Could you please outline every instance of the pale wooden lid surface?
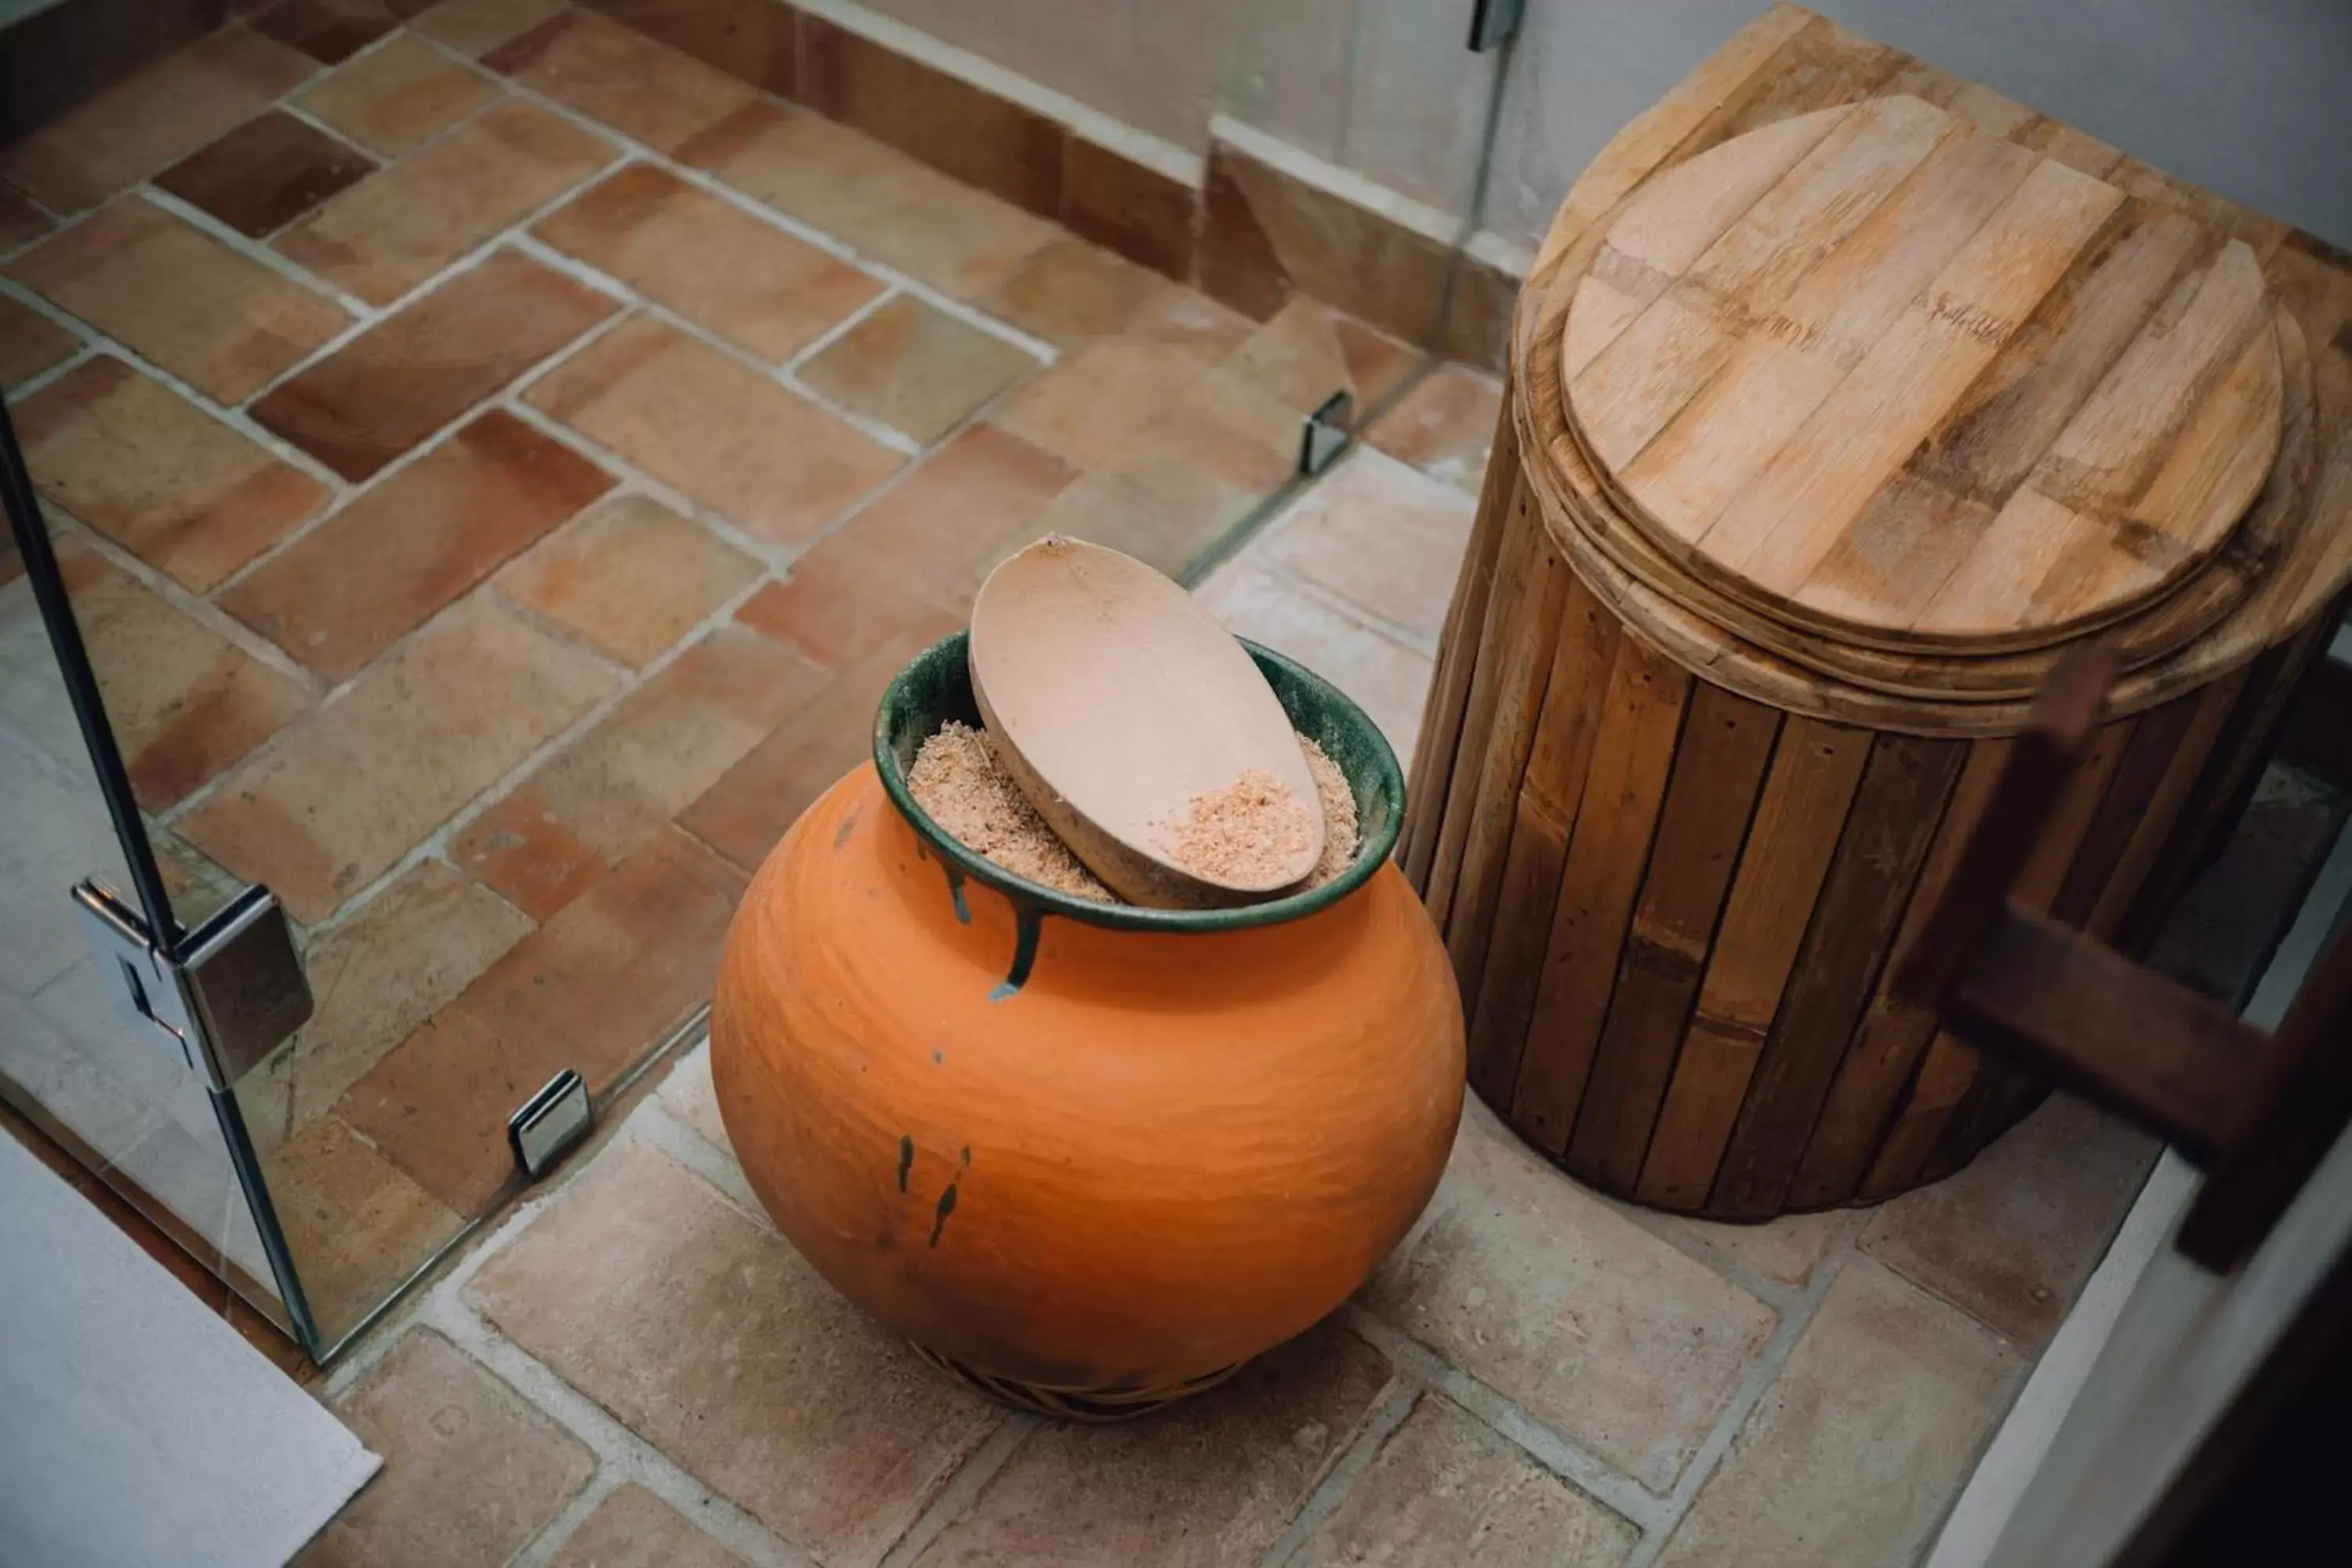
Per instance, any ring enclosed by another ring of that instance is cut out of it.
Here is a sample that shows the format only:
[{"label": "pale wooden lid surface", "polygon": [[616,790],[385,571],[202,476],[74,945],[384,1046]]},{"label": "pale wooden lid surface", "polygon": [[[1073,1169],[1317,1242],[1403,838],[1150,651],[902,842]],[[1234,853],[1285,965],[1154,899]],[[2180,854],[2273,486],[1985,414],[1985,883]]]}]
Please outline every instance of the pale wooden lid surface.
[{"label": "pale wooden lid surface", "polygon": [[1612,503],[1644,535],[1719,591],[1797,624],[1873,647],[1985,652],[2045,647],[2119,618],[2167,594],[2210,560],[2247,511],[2280,449],[2281,356],[2263,274],[2249,247],[1910,97],[1891,97],[1802,115],[1729,141],[1654,177],[1617,213],[1572,297],[1560,346],[1569,426]]}]

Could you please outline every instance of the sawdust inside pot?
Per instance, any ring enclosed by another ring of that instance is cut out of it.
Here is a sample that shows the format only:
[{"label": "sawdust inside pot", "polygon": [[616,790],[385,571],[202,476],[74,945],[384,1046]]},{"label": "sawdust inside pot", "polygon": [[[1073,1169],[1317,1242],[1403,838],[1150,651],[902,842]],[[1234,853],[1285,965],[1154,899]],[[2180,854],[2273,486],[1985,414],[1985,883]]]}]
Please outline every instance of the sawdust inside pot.
[{"label": "sawdust inside pot", "polygon": [[[982,730],[951,721],[924,742],[908,774],[908,786],[916,803],[950,837],[1008,871],[1061,893],[1096,902],[1122,903],[1056,836],[999,763]],[[1297,847],[1307,829],[1308,805],[1293,799],[1276,781],[1244,778],[1230,789],[1194,800],[1192,821],[1178,829],[1184,854],[1230,865]],[[1360,840],[1356,802],[1342,773],[1314,741],[1299,737],[1325,823],[1324,852],[1304,886],[1318,887],[1337,878],[1352,862]],[[1270,790],[1281,794],[1278,802],[1264,799]]]}]

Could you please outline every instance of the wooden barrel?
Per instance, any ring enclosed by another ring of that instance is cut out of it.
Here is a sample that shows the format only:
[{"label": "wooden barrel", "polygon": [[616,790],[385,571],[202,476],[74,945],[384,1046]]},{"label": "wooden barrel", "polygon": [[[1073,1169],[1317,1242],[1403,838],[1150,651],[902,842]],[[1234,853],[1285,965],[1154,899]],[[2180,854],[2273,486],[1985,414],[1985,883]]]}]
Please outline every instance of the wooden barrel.
[{"label": "wooden barrel", "polygon": [[[2136,950],[2251,788],[2294,683],[2329,634],[2352,563],[2352,264],[2324,246],[2165,177],[2013,104],[1785,5],[1766,14],[1612,143],[1573,188],[1540,252],[1515,320],[1510,390],[1421,733],[1402,858],[1444,936],[1465,995],[1472,1087],[1532,1144],[1605,1192],[1678,1211],[1743,1219],[1882,1198],[1956,1170],[2036,1102],[2039,1085],[1966,1048],[1886,991],[1892,963],[1945,879],[2047,664],[2083,637],[2110,640],[2129,665],[2084,770],[2019,891],[2060,919]],[[1838,402],[1875,374],[1876,395]]]}]

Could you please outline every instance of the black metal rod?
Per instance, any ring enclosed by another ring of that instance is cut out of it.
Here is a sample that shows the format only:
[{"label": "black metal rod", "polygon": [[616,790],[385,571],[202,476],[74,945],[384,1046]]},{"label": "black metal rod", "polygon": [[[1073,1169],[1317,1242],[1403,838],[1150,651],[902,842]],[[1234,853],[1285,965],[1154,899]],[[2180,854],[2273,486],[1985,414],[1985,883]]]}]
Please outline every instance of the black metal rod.
[{"label": "black metal rod", "polygon": [[170,955],[178,956],[183,934],[171,906],[71,605],[11,420],[0,405],[0,494],[104,803],[125,857],[132,884],[150,929]]}]

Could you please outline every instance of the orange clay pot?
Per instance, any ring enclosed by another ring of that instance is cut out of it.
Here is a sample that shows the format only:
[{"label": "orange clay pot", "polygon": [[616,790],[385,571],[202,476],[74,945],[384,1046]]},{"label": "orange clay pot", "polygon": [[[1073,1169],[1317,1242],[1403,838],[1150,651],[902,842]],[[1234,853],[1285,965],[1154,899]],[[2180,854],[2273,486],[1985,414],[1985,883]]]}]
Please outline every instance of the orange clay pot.
[{"label": "orange clay pot", "polygon": [[813,805],[775,849],[748,892],[726,942],[712,1015],[714,1081],[728,1132],[753,1188],[792,1243],[838,1289],[896,1331],[986,1382],[1114,1405],[1189,1390],[1306,1329],[1341,1303],[1404,1234],[1435,1189],[1459,1115],[1464,1073],[1462,1016],[1446,957],[1419,902],[1387,858],[1402,807],[1394,761],[1361,713],[1313,677],[1255,649],[1295,714],[1351,775],[1370,831],[1357,864],[1331,887],[1244,910],[1179,911],[1091,907],[1013,878],[945,839],[903,793],[903,766],[955,702],[964,650],[959,637],[918,660],[886,700],[877,753]]}]

